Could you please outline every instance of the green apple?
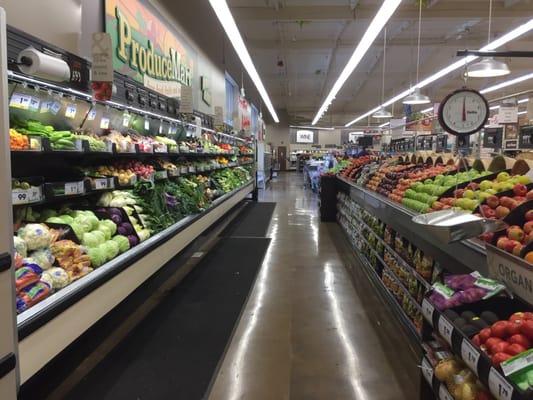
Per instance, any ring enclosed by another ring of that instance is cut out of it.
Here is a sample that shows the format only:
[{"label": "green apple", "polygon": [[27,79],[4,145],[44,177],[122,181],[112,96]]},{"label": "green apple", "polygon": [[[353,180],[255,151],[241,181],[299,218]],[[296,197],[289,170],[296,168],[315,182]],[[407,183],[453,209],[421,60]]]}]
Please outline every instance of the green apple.
[{"label": "green apple", "polygon": [[473,199],[475,198],[475,192],[473,190],[469,189],[464,191],[463,196],[464,198]]},{"label": "green apple", "polygon": [[493,182],[488,180],[483,180],[480,184],[480,189],[484,191],[493,187]]},{"label": "green apple", "polygon": [[490,188],[490,189],[485,190],[485,192],[491,195],[493,195],[497,193],[497,192],[494,188]]},{"label": "green apple", "polygon": [[520,183],[526,185],[530,183],[531,183],[531,178],[530,180],[529,176],[523,175],[519,175],[517,178],[518,183]]},{"label": "green apple", "polygon": [[498,174],[496,179],[498,182],[502,182],[506,181],[510,178],[509,173],[508,173],[504,171]]}]

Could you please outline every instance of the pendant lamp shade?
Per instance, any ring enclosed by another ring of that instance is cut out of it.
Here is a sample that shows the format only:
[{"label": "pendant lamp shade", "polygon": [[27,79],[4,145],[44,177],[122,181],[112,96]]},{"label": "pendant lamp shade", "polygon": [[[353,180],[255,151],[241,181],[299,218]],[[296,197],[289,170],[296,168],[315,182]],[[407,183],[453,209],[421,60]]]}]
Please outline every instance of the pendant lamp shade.
[{"label": "pendant lamp shade", "polygon": [[372,115],[373,118],[378,119],[388,119],[392,118],[392,114],[388,111],[384,109],[382,107]]},{"label": "pendant lamp shade", "polygon": [[420,93],[420,89],[419,88],[415,88],[414,92],[403,99],[403,104],[418,105],[425,104],[429,104],[431,101],[429,97]]},{"label": "pendant lamp shade", "polygon": [[505,62],[498,61],[490,57],[484,57],[482,60],[468,67],[467,74],[468,77],[480,78],[491,77],[497,77],[507,75],[511,72]]}]

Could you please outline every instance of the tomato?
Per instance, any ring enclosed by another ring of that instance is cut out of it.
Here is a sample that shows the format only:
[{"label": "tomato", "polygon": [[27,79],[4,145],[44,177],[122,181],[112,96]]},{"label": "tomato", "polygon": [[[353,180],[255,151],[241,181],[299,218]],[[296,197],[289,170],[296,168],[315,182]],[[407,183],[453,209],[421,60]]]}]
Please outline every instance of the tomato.
[{"label": "tomato", "polygon": [[521,326],[524,321],[521,319],[516,319],[513,321],[508,322],[508,327],[507,332],[508,336],[510,336],[521,333],[520,332]]},{"label": "tomato", "polygon": [[492,363],[494,366],[498,366],[503,362],[512,357],[511,355],[504,353],[497,353],[493,355],[492,359]]},{"label": "tomato", "polygon": [[526,320],[525,322],[524,320],[521,326],[520,333],[521,333],[526,336],[529,340],[533,340],[533,320]]},{"label": "tomato", "polygon": [[488,393],[489,392],[484,391],[479,391],[476,396],[475,399],[476,400],[490,400],[494,398]]},{"label": "tomato", "polygon": [[485,343],[491,336],[491,329],[489,328],[483,328],[479,333],[480,344],[481,343]]},{"label": "tomato", "polygon": [[531,312],[525,312],[523,313],[524,315],[524,319],[527,320],[533,320],[533,313]]},{"label": "tomato", "polygon": [[525,335],[521,334],[516,334],[511,336],[508,340],[509,343],[514,344],[518,344],[526,348],[527,349],[531,348],[531,343],[530,341]]},{"label": "tomato", "polygon": [[513,356],[514,356],[526,351],[527,349],[523,346],[519,344],[515,343],[508,346],[505,352]]},{"label": "tomato", "polygon": [[492,354],[492,346],[496,345],[498,343],[503,341],[502,339],[495,337],[490,337],[485,343],[485,345],[489,353]]},{"label": "tomato", "polygon": [[511,322],[515,322],[516,321],[525,319],[524,317],[524,313],[522,312],[516,312],[510,316],[508,320]]},{"label": "tomato", "polygon": [[498,321],[491,326],[491,335],[494,337],[504,338],[507,336],[508,332],[508,328],[509,324],[508,321]]},{"label": "tomato", "polygon": [[505,341],[502,341],[492,345],[490,349],[492,354],[501,353],[507,353],[507,350],[510,345],[509,343]]},{"label": "tomato", "polygon": [[472,338],[472,342],[478,347],[482,344],[481,343],[479,334],[477,334]]}]

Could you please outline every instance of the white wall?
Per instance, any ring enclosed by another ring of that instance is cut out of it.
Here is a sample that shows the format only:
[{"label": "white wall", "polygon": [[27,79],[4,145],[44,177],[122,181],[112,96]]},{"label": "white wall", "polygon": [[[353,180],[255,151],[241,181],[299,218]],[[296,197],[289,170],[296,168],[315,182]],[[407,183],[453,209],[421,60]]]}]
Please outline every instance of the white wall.
[{"label": "white wall", "polygon": [[79,43],[81,35],[82,17],[81,0],[0,0],[0,7],[5,9],[7,17],[7,23],[12,26],[68,51],[79,55]]}]

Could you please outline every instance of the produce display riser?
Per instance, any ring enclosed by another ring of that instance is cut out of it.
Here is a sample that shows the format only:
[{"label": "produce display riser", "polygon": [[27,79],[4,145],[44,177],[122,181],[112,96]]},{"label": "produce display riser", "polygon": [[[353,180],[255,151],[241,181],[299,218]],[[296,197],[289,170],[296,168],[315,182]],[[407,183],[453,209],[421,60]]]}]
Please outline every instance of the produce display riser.
[{"label": "produce display riser", "polygon": [[182,250],[253,191],[254,185],[252,180],[242,187],[215,200],[210,208],[195,216],[190,216],[145,241],[120,258],[120,256],[86,277],[79,285],[73,284],[35,306],[19,317],[18,323],[19,333],[19,352],[21,384],[28,379],[96,322],[123,300],[174,256]]},{"label": "produce display riser", "polygon": [[453,273],[463,273],[477,270],[483,275],[488,275],[485,250],[481,245],[472,240],[467,240],[451,244],[443,244],[425,233],[422,228],[416,228],[412,222],[412,217],[416,214],[376,193],[370,191],[356,185],[338,176],[338,188],[347,194],[363,208],[391,227],[416,246],[439,261],[444,268]]},{"label": "produce display riser", "polygon": [[[405,314],[399,303],[384,285],[378,273],[368,260],[355,245],[347,232],[341,227],[341,230],[350,244],[354,252],[353,254],[376,291],[380,296],[390,307],[393,311],[392,313],[399,323],[416,350],[420,348],[420,335],[409,318]],[[380,260],[379,270],[384,269],[384,263]],[[363,239],[363,235],[359,235],[359,239]]]}]

